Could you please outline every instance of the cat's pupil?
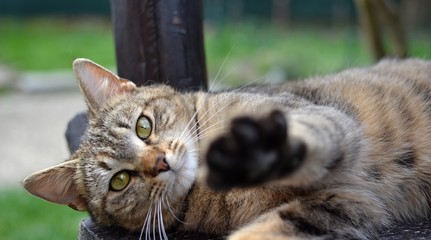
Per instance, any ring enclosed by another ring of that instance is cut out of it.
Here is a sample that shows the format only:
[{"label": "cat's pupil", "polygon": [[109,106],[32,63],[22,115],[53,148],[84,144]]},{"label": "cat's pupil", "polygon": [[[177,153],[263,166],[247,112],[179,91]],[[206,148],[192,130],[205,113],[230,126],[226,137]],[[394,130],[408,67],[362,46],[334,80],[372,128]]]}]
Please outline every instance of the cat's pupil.
[{"label": "cat's pupil", "polygon": [[152,130],[151,122],[150,121],[147,117],[143,116],[141,116],[138,120],[136,127],[136,132],[139,138],[143,139],[143,140],[147,139],[150,135]]}]

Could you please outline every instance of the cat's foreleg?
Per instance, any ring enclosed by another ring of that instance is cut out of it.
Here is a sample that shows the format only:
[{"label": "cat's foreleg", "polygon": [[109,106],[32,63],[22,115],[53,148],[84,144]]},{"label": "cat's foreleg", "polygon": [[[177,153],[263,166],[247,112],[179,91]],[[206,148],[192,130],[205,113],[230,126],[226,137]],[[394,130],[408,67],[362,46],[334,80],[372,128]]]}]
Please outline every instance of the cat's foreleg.
[{"label": "cat's foreleg", "polygon": [[[342,112],[333,108],[317,106],[312,106],[306,108],[294,110],[289,115],[289,128],[288,133],[289,139],[298,139],[305,144],[307,150],[301,165],[296,171],[289,175],[284,175],[283,182],[295,186],[306,186],[317,183],[329,183],[334,180],[340,180],[339,178],[350,174],[357,160],[361,159],[366,151],[366,143],[364,142],[361,128],[358,123],[349,116]],[[342,179],[343,183],[348,179]],[[289,161],[288,158],[283,161]]]},{"label": "cat's foreleg", "polygon": [[271,181],[280,181],[284,184],[296,186],[307,186],[317,182],[322,183],[336,177],[328,174],[334,170],[342,168],[350,168],[358,157],[361,149],[361,140],[359,127],[352,119],[340,111],[327,107],[320,107],[313,106],[305,108],[293,110],[289,114],[276,110],[265,117],[257,119],[245,116],[234,119],[228,132],[213,141],[207,152],[208,178],[209,185],[215,188],[224,188],[254,185]]}]

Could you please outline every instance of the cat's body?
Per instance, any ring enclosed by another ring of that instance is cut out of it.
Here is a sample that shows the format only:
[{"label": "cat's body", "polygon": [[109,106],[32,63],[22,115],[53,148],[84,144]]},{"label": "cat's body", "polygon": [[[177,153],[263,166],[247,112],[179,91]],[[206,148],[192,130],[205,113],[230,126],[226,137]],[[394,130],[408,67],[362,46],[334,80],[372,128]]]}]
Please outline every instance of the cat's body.
[{"label": "cat's body", "polygon": [[181,94],[166,86],[137,88],[87,60],[77,60],[75,70],[89,107],[90,125],[82,145],[69,162],[35,174],[26,179],[25,185],[30,192],[45,199],[88,211],[97,222],[107,225],[118,225],[131,230],[142,230],[145,236],[164,238],[164,229],[172,228],[225,235],[232,234],[230,239],[368,239],[378,230],[397,221],[417,219],[429,215],[431,197],[431,62],[419,60],[384,61],[373,67],[347,70],[338,74],[274,86],[255,86],[209,94],[201,92]]}]

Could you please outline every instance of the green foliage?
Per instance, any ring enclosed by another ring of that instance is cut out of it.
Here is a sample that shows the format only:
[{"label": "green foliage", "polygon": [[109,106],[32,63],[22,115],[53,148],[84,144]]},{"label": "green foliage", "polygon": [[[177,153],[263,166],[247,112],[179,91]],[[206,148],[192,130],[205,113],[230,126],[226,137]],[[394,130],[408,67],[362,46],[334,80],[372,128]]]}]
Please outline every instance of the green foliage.
[{"label": "green foliage", "polygon": [[52,204],[36,198],[25,192],[25,189],[4,189],[0,191],[0,206],[2,206],[0,213],[0,239],[10,239],[8,240],[21,239],[43,240],[50,239],[77,239],[80,220],[86,218],[87,214],[82,212],[78,212],[73,210],[68,207]]}]

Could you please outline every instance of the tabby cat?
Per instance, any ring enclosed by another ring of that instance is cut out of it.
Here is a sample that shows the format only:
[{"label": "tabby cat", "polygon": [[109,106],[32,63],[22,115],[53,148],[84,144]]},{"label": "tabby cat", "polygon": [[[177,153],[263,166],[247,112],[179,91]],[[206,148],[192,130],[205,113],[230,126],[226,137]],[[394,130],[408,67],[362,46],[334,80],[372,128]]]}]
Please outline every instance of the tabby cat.
[{"label": "tabby cat", "polygon": [[87,210],[95,221],[105,226],[120,226],[131,231],[141,231],[142,238],[167,239],[166,230],[173,229],[227,235],[229,239],[370,239],[381,229],[399,221],[412,220],[428,216],[431,202],[431,62],[417,59],[403,60],[385,60],[374,66],[347,70],[337,74],[277,85],[252,86],[210,93],[198,92],[181,93],[165,85],[138,87],[85,58],[74,61],[74,71],[89,108],[89,126],[79,150],[66,162],[33,174],[24,180],[24,186],[30,193],[52,202],[67,205],[78,210]]}]

